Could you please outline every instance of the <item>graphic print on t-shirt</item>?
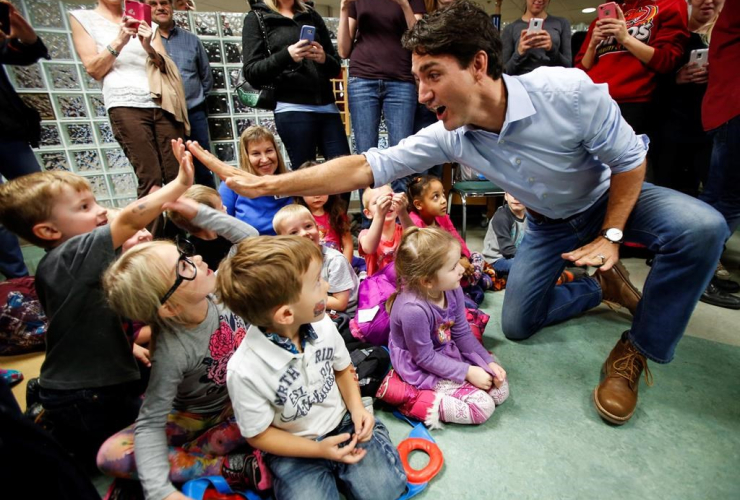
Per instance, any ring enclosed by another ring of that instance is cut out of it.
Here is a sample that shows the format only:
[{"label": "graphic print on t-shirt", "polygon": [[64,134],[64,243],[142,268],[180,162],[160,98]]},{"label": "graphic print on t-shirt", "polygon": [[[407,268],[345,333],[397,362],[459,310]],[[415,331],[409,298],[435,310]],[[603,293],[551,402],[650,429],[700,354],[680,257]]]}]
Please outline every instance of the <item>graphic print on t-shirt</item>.
[{"label": "graphic print on t-shirt", "polygon": [[[649,45],[654,26],[654,22],[658,15],[658,5],[649,5],[629,10],[624,13],[628,34],[634,37],[641,42]],[[600,42],[596,49],[596,54],[598,57],[615,52],[625,52],[627,51],[622,44],[618,43],[615,37],[610,37]]]},{"label": "graphic print on t-shirt", "polygon": [[437,327],[437,339],[440,344],[445,344],[451,340],[451,329],[454,324],[454,320],[449,320],[442,323]]},{"label": "graphic print on t-shirt", "polygon": [[243,319],[231,313],[224,315],[219,313],[219,327],[211,336],[209,344],[209,349],[210,357],[204,358],[202,362],[209,367],[206,374],[201,381],[206,384],[212,382],[219,386],[219,390],[226,388],[226,381],[227,365],[229,360],[241,343],[246,334],[247,327]]},{"label": "graphic print on t-shirt", "polygon": [[301,373],[294,365],[300,362],[299,358],[295,360],[285,369],[279,380],[279,385],[273,400],[274,405],[283,407],[280,416],[281,422],[291,422],[308,415],[313,405],[322,403],[328,396],[335,384],[335,375],[333,366],[334,356],[334,347],[326,347],[319,349],[303,359],[309,380],[305,380]]}]

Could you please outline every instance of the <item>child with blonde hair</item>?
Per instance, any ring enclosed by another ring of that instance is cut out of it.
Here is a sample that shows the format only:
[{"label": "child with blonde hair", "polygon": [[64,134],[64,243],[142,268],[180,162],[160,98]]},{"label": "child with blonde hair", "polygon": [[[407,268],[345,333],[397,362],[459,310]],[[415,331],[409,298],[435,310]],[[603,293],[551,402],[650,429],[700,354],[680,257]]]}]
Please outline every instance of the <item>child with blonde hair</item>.
[{"label": "child with blonde hair", "polygon": [[[351,265],[354,257],[354,245],[350,231],[350,226],[347,214],[347,204],[340,194],[321,195],[294,197],[295,202],[309,209],[316,223],[319,233],[321,244],[341,252]],[[319,164],[318,162],[309,161],[301,165],[299,169],[309,168]]]},{"label": "child with blonde hair", "polygon": [[403,414],[422,421],[430,427],[438,426],[440,422],[479,424],[488,420],[495,408],[508,397],[508,384],[505,371],[475,338],[466,320],[464,298],[460,285],[464,270],[460,264],[460,245],[448,232],[433,228],[411,228],[405,232],[396,254],[395,265],[399,291],[387,301],[391,322],[389,346],[393,368],[379,388],[377,396],[387,403],[397,406]]},{"label": "child with blonde hair", "polygon": [[[407,212],[408,200],[404,193],[394,193],[388,184],[377,188],[366,188],[362,194],[363,212],[367,218],[371,220],[370,228],[361,231],[358,237],[359,255],[366,259],[367,269],[367,275],[371,276],[393,261],[396,249],[400,243],[403,230],[414,225]],[[396,222],[397,218],[400,223]]]},{"label": "child with blonde hair", "polygon": [[86,466],[94,467],[95,454],[105,438],[134,421],[140,405],[139,369],[132,353],[132,345],[117,314],[106,305],[101,285],[101,274],[115,258],[121,245],[161,214],[164,203],[176,200],[193,182],[192,158],[181,141],[171,141],[173,152],[181,165],[177,178],[158,190],[125,207],[119,216],[109,223],[106,209],[98,205],[89,182],[85,178],[68,172],[56,171],[40,172],[17,178],[0,186],[0,223],[26,240],[47,250],[37,269],[35,284],[40,301],[49,320],[46,338],[46,354],[41,369],[39,399],[45,410],[45,417],[53,426],[52,432],[66,450]]},{"label": "child with blonde hair", "polygon": [[[158,241],[138,245],[127,252],[104,273],[103,286],[111,309],[122,316],[143,322],[152,327],[152,370],[144,401],[135,424],[115,434],[104,443],[98,454],[98,467],[105,473],[116,477],[140,479],[147,499],[182,498],[172,483],[182,483],[201,476],[222,475],[234,486],[263,489],[269,486],[269,477],[261,467],[261,457],[249,449],[236,426],[226,386],[226,365],[246,333],[248,326],[244,320],[214,300],[216,277],[187,240],[178,238],[177,243]],[[253,228],[221,212],[184,198],[166,206],[178,212],[197,227],[214,230],[235,242],[258,233]]]},{"label": "child with blonde hair", "polygon": [[327,308],[331,311],[351,314],[356,310],[359,281],[356,274],[342,254],[326,245],[321,243],[319,230],[311,212],[304,205],[294,204],[282,208],[275,216],[273,223],[277,235],[292,235],[304,237],[312,241],[322,251],[322,278],[329,283],[329,296],[327,300]]},{"label": "child with blonde hair", "polygon": [[384,425],[363,406],[354,368],[344,342],[331,320],[325,316],[328,285],[322,278],[322,253],[315,244],[297,236],[254,237],[241,243],[236,254],[222,263],[217,280],[220,297],[225,304],[252,324],[244,340],[228,363],[227,382],[239,428],[250,445],[265,452],[265,459],[274,477],[274,491],[276,499],[321,498],[339,498],[336,481],[341,481],[347,488],[349,497],[358,499],[395,500],[405,491],[406,477],[397,451]]},{"label": "child with blonde hair", "polygon": [[[279,175],[285,173],[287,169],[273,134],[266,128],[259,126],[250,126],[240,136],[240,169],[257,176]],[[275,214],[281,208],[293,202],[290,197],[265,196],[250,198],[238,195],[223,182],[219,187],[219,193],[228,214],[251,225],[262,235],[274,235],[272,221]]]}]

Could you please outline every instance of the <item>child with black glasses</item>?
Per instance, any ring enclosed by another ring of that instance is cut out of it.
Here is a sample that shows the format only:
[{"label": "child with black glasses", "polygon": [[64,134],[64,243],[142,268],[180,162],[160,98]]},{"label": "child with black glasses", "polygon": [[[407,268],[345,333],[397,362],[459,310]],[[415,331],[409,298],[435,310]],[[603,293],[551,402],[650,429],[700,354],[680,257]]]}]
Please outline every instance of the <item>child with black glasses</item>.
[{"label": "child with black glasses", "polygon": [[[111,308],[122,316],[144,322],[152,327],[152,372],[142,407],[135,424],[115,434],[103,444],[98,455],[98,466],[105,473],[116,477],[140,479],[147,498],[181,498],[173,483],[182,483],[201,476],[223,475],[234,487],[264,489],[270,486],[269,475],[264,468],[259,454],[248,447],[235,422],[226,386],[226,364],[244,337],[249,326],[244,320],[214,300],[215,275],[186,239],[179,239],[175,242],[158,241],[140,244],[129,250],[104,273],[103,288]],[[198,227],[215,231],[235,243],[258,232],[251,226],[210,207],[183,198],[164,207],[178,212]]]}]

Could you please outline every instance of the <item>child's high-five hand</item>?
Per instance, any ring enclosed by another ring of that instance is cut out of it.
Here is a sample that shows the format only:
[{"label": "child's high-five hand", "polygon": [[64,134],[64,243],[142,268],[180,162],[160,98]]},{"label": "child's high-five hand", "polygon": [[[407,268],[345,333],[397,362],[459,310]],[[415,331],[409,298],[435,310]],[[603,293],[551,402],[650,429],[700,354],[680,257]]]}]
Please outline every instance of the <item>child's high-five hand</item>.
[{"label": "child's high-five hand", "polygon": [[187,188],[193,185],[194,179],[194,169],[192,156],[181,139],[173,140],[171,142],[172,150],[180,165],[178,175],[176,180],[181,184]]}]

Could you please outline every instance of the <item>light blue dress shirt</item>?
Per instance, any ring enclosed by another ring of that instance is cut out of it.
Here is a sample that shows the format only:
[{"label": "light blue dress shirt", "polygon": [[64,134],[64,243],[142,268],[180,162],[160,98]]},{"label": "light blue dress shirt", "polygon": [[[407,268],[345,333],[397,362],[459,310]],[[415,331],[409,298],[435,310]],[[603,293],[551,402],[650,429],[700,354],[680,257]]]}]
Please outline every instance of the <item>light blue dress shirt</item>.
[{"label": "light blue dress shirt", "polygon": [[364,154],[374,173],[375,186],[381,186],[396,178],[422,172],[437,164],[456,162],[469,166],[511,194],[529,208],[552,219],[566,218],[584,211],[596,202],[609,188],[611,175],[632,170],[642,163],[647,153],[649,140],[646,136],[637,136],[621,115],[618,105],[609,97],[607,85],[595,85],[584,72],[578,69],[554,68],[540,68],[522,76],[502,75],[508,95],[506,115],[500,134],[466,126],[450,131],[445,130],[442,122],[438,122],[386,150],[371,149]]}]

